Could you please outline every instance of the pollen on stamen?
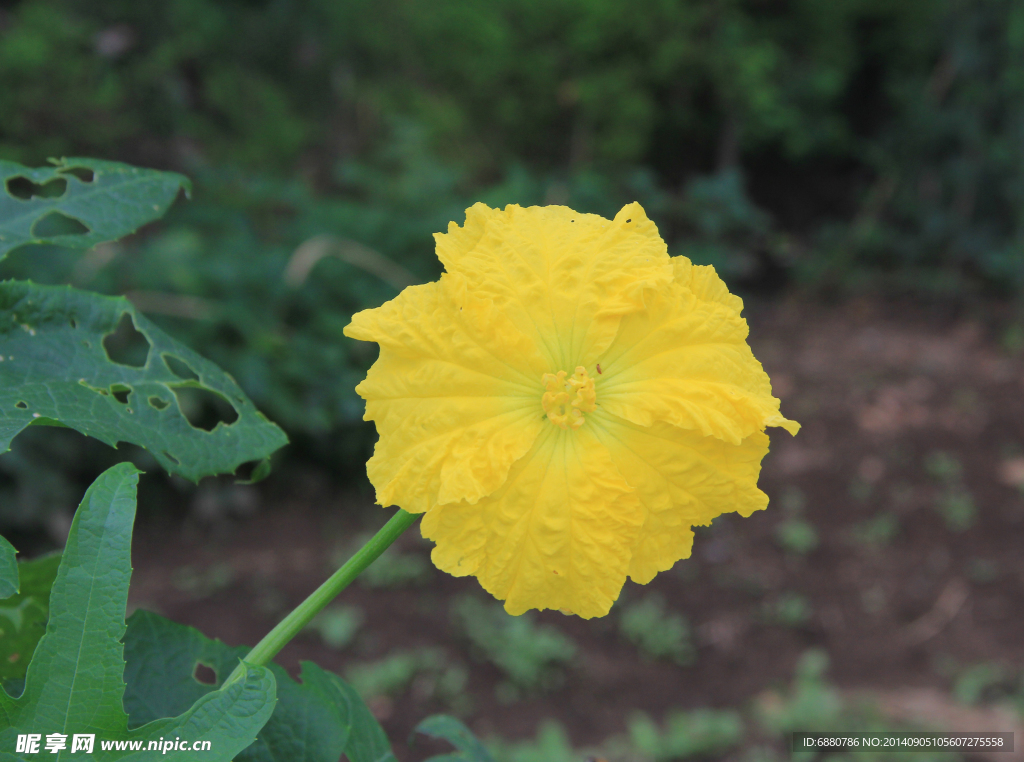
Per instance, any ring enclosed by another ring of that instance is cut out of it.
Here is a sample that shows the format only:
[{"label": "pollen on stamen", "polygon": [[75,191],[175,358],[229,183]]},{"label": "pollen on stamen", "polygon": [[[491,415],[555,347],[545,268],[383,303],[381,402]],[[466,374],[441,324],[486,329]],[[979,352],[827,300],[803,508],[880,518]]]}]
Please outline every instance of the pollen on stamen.
[{"label": "pollen on stamen", "polygon": [[571,377],[564,371],[560,371],[556,374],[544,374],[542,381],[545,386],[545,392],[542,397],[542,404],[544,411],[551,422],[563,429],[578,429],[585,421],[585,412],[590,412],[596,409],[596,393],[593,379],[589,375],[584,367],[578,366]]}]

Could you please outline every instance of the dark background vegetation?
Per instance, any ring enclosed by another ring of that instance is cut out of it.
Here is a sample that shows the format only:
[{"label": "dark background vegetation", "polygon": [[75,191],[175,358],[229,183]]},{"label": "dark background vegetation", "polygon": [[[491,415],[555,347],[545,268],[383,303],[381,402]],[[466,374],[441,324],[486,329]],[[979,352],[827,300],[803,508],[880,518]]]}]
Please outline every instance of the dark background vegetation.
[{"label": "dark background vegetation", "polygon": [[[141,509],[154,526],[273,526],[275,511],[307,494],[310,543],[334,509],[352,514],[343,531],[379,518],[358,508],[368,501],[362,467],[374,440],[353,390],[375,351],[341,336],[352,313],[391,298],[405,285],[437,277],[432,237],[478,199],[493,205],[557,203],[610,216],[625,202],[641,201],[675,254],[713,265],[746,300],[756,350],[774,375],[788,415],[810,424],[802,435],[833,459],[816,462],[811,450],[765,466],[776,514],[738,529],[769,567],[761,595],[725,615],[695,592],[688,572],[662,592],[670,607],[708,626],[690,639],[702,679],[733,686],[721,693],[666,689],[651,712],[708,702],[735,706],[792,670],[803,646],[827,646],[843,680],[887,681],[855,664],[882,664],[829,639],[827,620],[844,584],[851,596],[886,587],[908,558],[925,559],[936,548],[950,548],[931,581],[905,600],[893,590],[856,603],[889,618],[864,637],[880,652],[897,628],[913,624],[957,580],[1013,575],[1015,547],[989,547],[1009,531],[986,510],[1017,517],[1013,465],[1024,442],[1020,406],[1021,297],[1024,293],[1024,5],[1012,0],[373,0],[0,1],[0,157],[36,166],[51,156],[94,156],[184,172],[195,180],[194,197],[136,238],[79,255],[40,247],[14,253],[1,274],[129,295],[142,310],[227,370],[293,441],[259,500],[220,481],[195,489],[151,476]],[[29,430],[0,461],[0,521],[39,546],[60,533],[87,480],[113,456],[70,432]],[[1022,626],[1017,613],[984,655],[971,650],[972,635],[893,667],[894,683],[950,687],[983,658],[993,665],[980,692],[1015,680],[1017,652],[997,645]],[[484,713],[495,731],[530,735],[524,724],[502,726],[497,716],[533,718],[565,709],[557,686],[501,681],[501,667],[472,690],[509,701]],[[173,595],[225,605],[241,583],[210,560],[147,601],[176,613]],[[610,698],[607,733],[563,715],[578,743],[599,741],[632,709]],[[413,676],[390,694],[398,728],[425,709],[405,697]],[[880,563],[877,584],[851,571],[840,583],[841,558]],[[573,623],[574,636],[612,644],[605,660],[629,660],[607,628],[592,636]],[[254,641],[265,621],[227,635],[211,614],[202,624],[211,634]],[[732,615],[786,633],[727,635]],[[728,668],[733,647],[773,661],[758,679],[758,661]],[[971,376],[976,351],[1006,363],[991,375]],[[941,368],[917,357],[931,341],[955,358]],[[847,345],[897,347],[884,357],[871,349],[845,364],[838,352]],[[819,346],[812,328],[831,325],[833,345]],[[1020,582],[1006,584],[1002,606],[1021,599]],[[681,684],[697,674],[678,663],[669,674]],[[169,576],[186,561],[178,548],[166,561]],[[434,661],[408,674],[447,675]],[[339,509],[329,494],[361,489]],[[927,519],[901,513],[920,502]],[[813,578],[834,585],[795,591]],[[856,525],[868,541],[848,545]],[[877,419],[905,421],[887,430]]]}]

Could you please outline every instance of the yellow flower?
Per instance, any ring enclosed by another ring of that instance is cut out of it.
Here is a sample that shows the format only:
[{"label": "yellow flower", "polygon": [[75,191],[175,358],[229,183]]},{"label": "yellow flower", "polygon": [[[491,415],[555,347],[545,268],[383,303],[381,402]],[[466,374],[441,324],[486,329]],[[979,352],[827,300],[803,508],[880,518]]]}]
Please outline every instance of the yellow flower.
[{"label": "yellow flower", "polygon": [[366,401],[366,420],[374,420],[380,437],[367,469],[380,503],[424,514],[421,530],[436,545],[431,556],[436,566],[456,576],[472,575],[514,615],[530,609],[558,609],[587,618],[606,615],[628,577],[643,584],[690,554],[694,527],[728,511],[746,516],[768,504],[756,483],[768,446],[765,426],[781,426],[794,435],[800,426],[782,416],[767,375],[748,347],[741,299],[730,294],[713,269],[673,256],[638,203],[625,206],[612,221],[558,206],[496,209],[478,203],[468,210],[463,228],[451,222],[447,234],[436,234],[437,253],[446,270],[439,281],[410,287],[381,307],[357,313],[344,333],[353,338],[380,343],[380,356],[356,390]]}]

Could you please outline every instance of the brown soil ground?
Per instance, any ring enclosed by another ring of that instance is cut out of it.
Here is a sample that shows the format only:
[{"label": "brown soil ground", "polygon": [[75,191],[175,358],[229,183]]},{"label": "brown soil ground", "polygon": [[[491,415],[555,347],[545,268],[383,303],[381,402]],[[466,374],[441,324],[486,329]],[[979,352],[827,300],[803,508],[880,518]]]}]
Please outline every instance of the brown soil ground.
[{"label": "brown soil ground", "polygon": [[[840,307],[787,303],[748,310],[753,348],[772,378],[786,415],[804,424],[797,438],[775,430],[760,482],[773,504],[747,520],[728,515],[698,533],[693,556],[649,584],[692,625],[698,658],[689,666],[647,661],[619,634],[614,615],[590,622],[546,611],[537,618],[571,636],[580,651],[561,688],[511,703],[497,701],[498,668],[476,658],[450,617],[449,604],[459,594],[483,595],[473,578],[456,579],[434,570],[427,586],[375,591],[354,585],[341,599],[366,613],[360,637],[345,650],[332,650],[315,634],[302,635],[278,659],[293,673],[302,658],[337,672],[396,650],[432,645],[469,668],[472,706],[465,719],[476,732],[513,739],[531,737],[545,717],[563,722],[578,747],[623,730],[629,714],[639,708],[660,719],[669,708],[739,707],[789,683],[799,655],[816,645],[831,657],[830,679],[843,689],[889,696],[916,690],[947,696],[958,671],[981,662],[997,662],[1016,674],[1024,652],[1024,362],[1003,352],[983,319],[915,306],[857,302]],[[324,578],[333,555],[354,533],[376,529],[386,517],[368,495],[337,492],[323,475],[294,476],[294,484],[264,483],[256,494],[260,506],[251,517],[230,519],[201,506],[217,500],[200,490],[190,520],[180,523],[142,522],[136,533],[132,605],[149,607],[231,644],[252,643]],[[371,702],[403,759],[412,759],[403,742],[418,719],[450,708],[415,683],[400,695]],[[777,538],[779,523],[795,518],[814,526],[818,546],[805,554],[785,550]],[[767,613],[794,592],[809,603],[810,617],[802,624],[785,624]],[[890,539],[863,539],[865,523],[881,516],[895,532]],[[957,528],[955,512],[970,499],[977,514],[969,528]],[[430,552],[415,530],[399,541],[406,553]],[[624,598],[637,601],[648,591],[629,582]]]}]

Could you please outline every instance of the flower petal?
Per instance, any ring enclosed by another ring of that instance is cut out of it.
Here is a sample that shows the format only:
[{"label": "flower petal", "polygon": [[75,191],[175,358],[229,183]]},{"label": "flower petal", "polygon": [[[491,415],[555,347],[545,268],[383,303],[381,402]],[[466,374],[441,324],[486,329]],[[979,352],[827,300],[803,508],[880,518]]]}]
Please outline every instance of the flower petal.
[{"label": "flower petal", "polygon": [[718,275],[713,266],[707,265],[694,265],[686,256],[674,256],[672,260],[674,275],[674,282],[687,288],[700,300],[706,302],[716,302],[726,307],[738,317],[743,310],[743,302],[741,298],[729,292],[728,287]]},{"label": "flower petal", "polygon": [[606,615],[624,583],[643,513],[633,488],[627,484],[604,447],[585,426],[575,431],[564,431],[548,425],[529,453],[513,466],[505,483],[493,494],[473,505],[459,504],[438,506],[427,513],[422,522],[422,535],[438,543],[431,557],[437,567],[456,576],[475,574],[483,587],[496,597],[505,600],[505,609],[514,616],[532,608],[566,610],[585,618]]},{"label": "flower petal", "polygon": [[462,275],[445,273],[438,282],[408,287],[399,295],[380,307],[356,313],[344,331],[346,336],[365,341],[373,341],[403,356],[437,359],[499,380],[538,385],[540,376],[550,368],[532,338],[519,329],[516,323]]},{"label": "flower petal", "polygon": [[782,426],[795,435],[800,425],[781,416],[779,400],[773,397],[769,378],[747,344],[748,326],[738,313],[743,303],[728,293],[711,268],[694,268],[685,280],[697,289],[697,293],[676,282],[648,298],[648,310],[623,317],[617,337],[600,359],[604,373],[598,390],[598,402],[603,410],[645,427],[663,421],[735,444],[768,426]]},{"label": "flower petal", "polygon": [[380,342],[381,355],[356,390],[367,402],[365,419],[375,421],[380,438],[367,468],[381,505],[397,504],[412,513],[424,512],[436,504],[478,500],[503,484],[511,464],[528,452],[542,427],[541,376],[546,367],[535,346],[490,301],[471,294],[463,276],[445,274],[439,282],[410,288],[382,307],[358,313],[345,331],[350,337]]},{"label": "flower petal", "polygon": [[462,228],[451,222],[448,234],[436,234],[437,254],[449,273],[462,273],[472,280],[475,292],[488,296],[521,328],[531,334],[545,353],[551,371],[590,365],[613,339],[622,316],[643,309],[648,291],[664,287],[674,276],[669,256],[657,229],[637,203],[624,207],[612,221],[559,206],[521,208],[515,205],[494,211],[479,203],[467,210],[466,224]]},{"label": "flower petal", "polygon": [[645,427],[607,415],[591,415],[587,421],[618,467],[626,474],[644,508],[644,523],[633,550],[628,575],[636,582],[646,585],[658,572],[667,570],[678,560],[689,557],[693,538],[691,527],[708,524],[721,513],[736,512],[746,516],[767,506],[768,497],[757,488],[761,460],[768,451],[768,436],[761,432],[755,432],[736,445],[663,423]]}]

